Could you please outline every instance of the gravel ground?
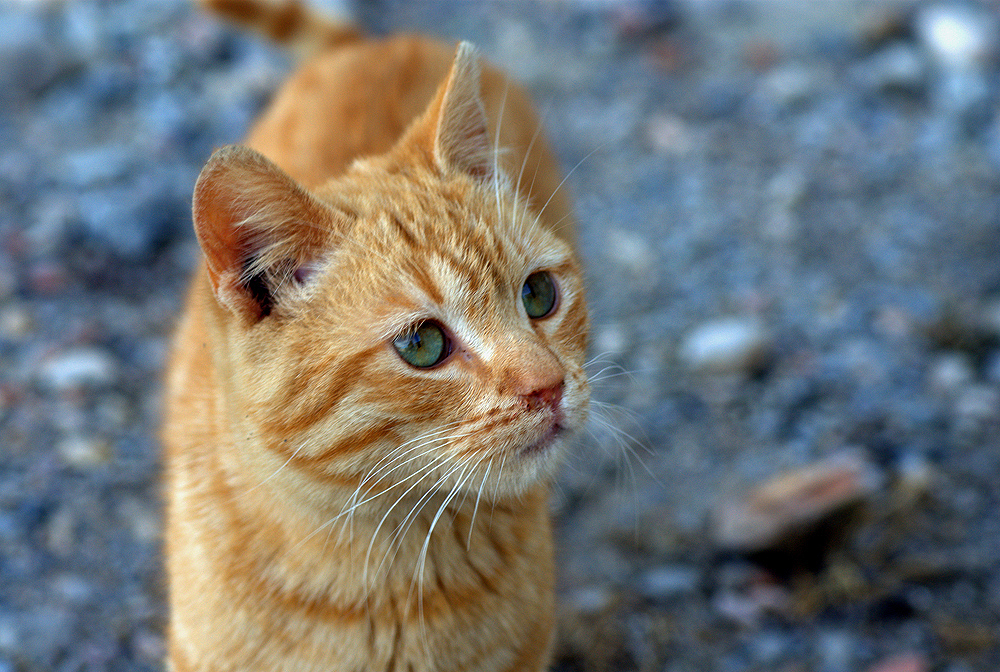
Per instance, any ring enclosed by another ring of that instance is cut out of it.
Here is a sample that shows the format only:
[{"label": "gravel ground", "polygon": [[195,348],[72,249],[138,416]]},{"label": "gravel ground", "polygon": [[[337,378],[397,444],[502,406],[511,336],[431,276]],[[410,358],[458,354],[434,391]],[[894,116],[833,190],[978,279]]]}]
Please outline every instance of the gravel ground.
[{"label": "gravel ground", "polygon": [[[910,3],[701,1],[476,3],[386,0],[361,6],[361,19],[374,31],[413,29],[473,41],[533,90],[575,195],[594,318],[595,419],[558,487],[562,622],[557,668],[564,671],[995,672],[1000,666],[1000,138],[997,6],[937,1]],[[185,4],[160,0],[5,1],[0,14],[0,671],[161,670],[163,617],[158,488],[158,380],[169,331],[196,253],[188,211],[194,178],[213,147],[238,140],[291,65],[281,52],[200,16]]]}]

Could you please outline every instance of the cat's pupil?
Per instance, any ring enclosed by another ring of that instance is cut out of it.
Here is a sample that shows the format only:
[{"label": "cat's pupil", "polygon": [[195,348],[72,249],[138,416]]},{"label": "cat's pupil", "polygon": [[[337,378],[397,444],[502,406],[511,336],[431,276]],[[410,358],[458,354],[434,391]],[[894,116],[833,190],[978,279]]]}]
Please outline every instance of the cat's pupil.
[{"label": "cat's pupil", "polygon": [[540,271],[529,275],[522,288],[521,297],[528,316],[533,319],[545,317],[553,311],[556,303],[556,288],[550,274],[544,271]]},{"label": "cat's pupil", "polygon": [[427,368],[435,365],[442,361],[449,353],[448,340],[442,327],[438,323],[431,321],[426,321],[394,339],[393,345],[404,361],[417,368]]}]

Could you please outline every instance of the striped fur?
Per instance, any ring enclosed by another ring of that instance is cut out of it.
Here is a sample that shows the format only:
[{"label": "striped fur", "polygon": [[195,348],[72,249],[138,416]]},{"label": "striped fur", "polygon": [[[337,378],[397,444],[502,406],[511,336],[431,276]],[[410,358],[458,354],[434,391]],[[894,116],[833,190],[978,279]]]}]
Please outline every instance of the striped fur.
[{"label": "striped fur", "polygon": [[[538,132],[538,121],[524,92],[493,67],[483,68],[468,44],[457,51],[422,37],[353,42],[319,54],[295,72],[241,147],[223,148],[209,160],[195,187],[193,220],[205,259],[194,278],[167,369],[164,426],[170,619],[168,667],[172,670],[325,670],[473,671],[542,670],[548,662],[553,622],[553,563],[547,491],[568,439],[585,421],[590,391],[582,367],[588,327],[583,284],[569,229],[571,217],[555,161]],[[404,363],[391,342],[421,320],[436,320],[450,332],[454,351],[440,366],[421,370]],[[552,274],[560,296],[553,314],[533,321],[525,315],[520,288],[537,270]]]}]

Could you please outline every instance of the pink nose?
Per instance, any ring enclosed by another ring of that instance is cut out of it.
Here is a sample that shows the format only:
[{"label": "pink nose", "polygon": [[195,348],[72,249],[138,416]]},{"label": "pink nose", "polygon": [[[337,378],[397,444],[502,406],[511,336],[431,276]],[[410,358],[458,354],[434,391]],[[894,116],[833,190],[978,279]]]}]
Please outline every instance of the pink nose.
[{"label": "pink nose", "polygon": [[557,409],[561,400],[564,385],[564,381],[561,381],[556,385],[536,390],[528,394],[522,395],[522,404],[526,410],[539,410],[547,406],[553,409]]}]

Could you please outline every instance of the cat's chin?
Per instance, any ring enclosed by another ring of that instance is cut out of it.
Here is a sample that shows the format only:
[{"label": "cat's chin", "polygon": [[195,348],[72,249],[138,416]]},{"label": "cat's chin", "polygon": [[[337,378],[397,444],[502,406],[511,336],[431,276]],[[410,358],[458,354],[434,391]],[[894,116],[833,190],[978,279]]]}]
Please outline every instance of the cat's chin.
[{"label": "cat's chin", "polygon": [[542,481],[551,480],[556,474],[561,464],[572,432],[561,423],[554,423],[546,432],[526,445],[515,453],[515,459],[507,461],[505,484],[511,493],[527,490]]},{"label": "cat's chin", "polygon": [[518,457],[522,459],[531,459],[544,456],[544,454],[553,450],[564,442],[567,431],[561,422],[554,422],[550,428],[540,437],[523,448],[518,453]]}]

